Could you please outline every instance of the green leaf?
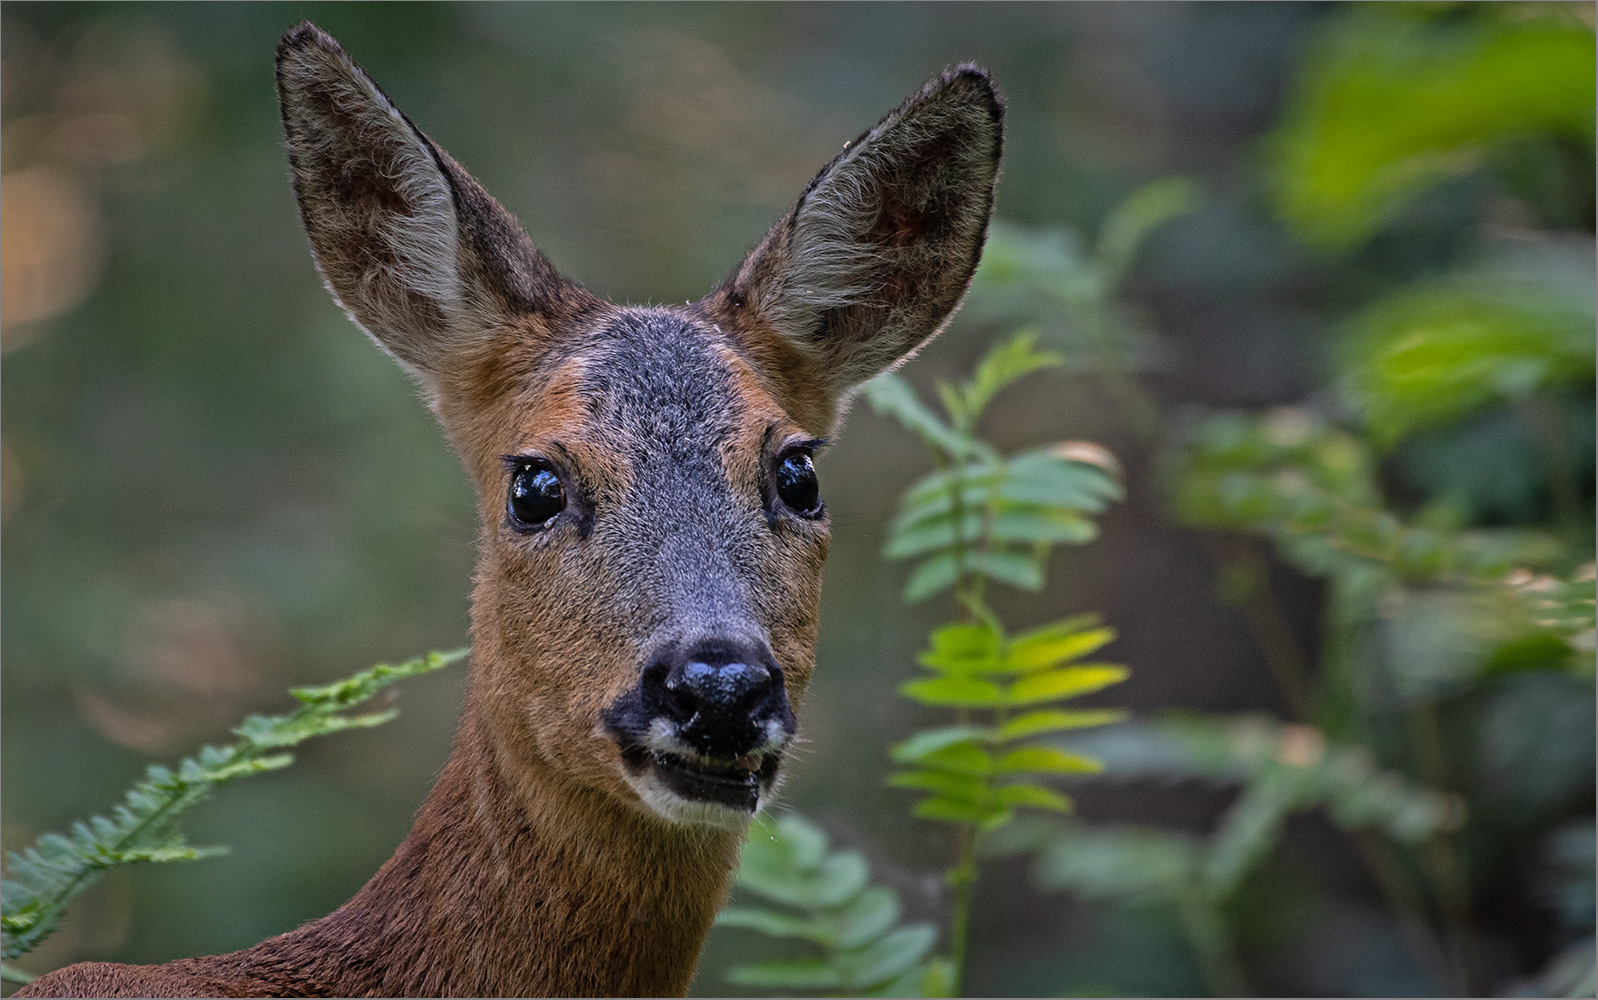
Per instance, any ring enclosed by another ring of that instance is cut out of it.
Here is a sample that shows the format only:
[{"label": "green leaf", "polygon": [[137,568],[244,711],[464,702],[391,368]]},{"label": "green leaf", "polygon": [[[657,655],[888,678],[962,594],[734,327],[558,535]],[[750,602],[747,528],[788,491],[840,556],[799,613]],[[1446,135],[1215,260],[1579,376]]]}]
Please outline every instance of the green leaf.
[{"label": "green leaf", "polygon": [[897,929],[854,955],[847,957],[850,984],[857,987],[869,987],[889,981],[913,967],[929,954],[936,939],[936,930],[929,924],[915,924]]},{"label": "green leaf", "polygon": [[998,730],[997,739],[1003,742],[1048,732],[1097,726],[1123,721],[1128,714],[1123,710],[1111,709],[1094,710],[1039,710],[1023,714],[1010,720]]},{"label": "green leaf", "polygon": [[1041,369],[1062,366],[1064,359],[1057,352],[1036,350],[1036,333],[1025,331],[991,347],[979,361],[970,380],[964,385],[960,396],[962,409],[970,426],[976,422],[993,398],[1007,386],[1027,374]]},{"label": "green leaf", "polygon": [[740,885],[772,900],[799,907],[820,908],[836,906],[848,901],[863,888],[869,877],[869,869],[862,857],[855,852],[840,852],[827,856],[813,871],[805,872],[771,866],[741,865],[738,875]]},{"label": "green leaf", "polygon": [[1008,460],[998,494],[1004,499],[1042,504],[1052,508],[1092,513],[1102,512],[1109,501],[1121,499],[1123,491],[1118,481],[1106,468],[1064,456],[1074,453],[1069,445],[1017,453]]},{"label": "green leaf", "polygon": [[884,887],[875,887],[864,892],[852,902],[840,917],[836,945],[843,949],[855,949],[878,939],[888,932],[899,920],[902,912],[898,898],[894,890]]},{"label": "green leaf", "polygon": [[938,792],[947,797],[980,803],[986,794],[987,786],[982,777],[941,770],[917,770],[894,773],[888,780],[889,786]]},{"label": "green leaf", "polygon": [[238,778],[286,766],[293,757],[277,751],[317,736],[379,724],[394,716],[392,710],[353,716],[339,713],[367,700],[397,680],[430,671],[466,657],[466,650],[433,654],[397,665],[379,665],[331,685],[292,690],[300,704],[296,711],[276,716],[249,716],[235,731],[240,740],[227,748],[205,747],[194,757],[182,760],[174,770],[154,764],[109,815],[73,825],[71,838],[48,833],[22,852],[7,854],[8,875],[0,905],[6,919],[0,925],[0,955],[9,960],[30,951],[53,932],[69,905],[108,868],[129,864],[188,861],[218,854],[221,848],[193,848],[186,844],[177,826],[182,816],[216,789]]},{"label": "green leaf", "polygon": [[1109,213],[1102,224],[1097,245],[1097,256],[1112,282],[1117,283],[1130,264],[1136,251],[1150,232],[1172,219],[1192,212],[1198,207],[1200,196],[1199,186],[1190,179],[1182,177],[1167,177],[1145,184],[1120,201]]},{"label": "green leaf", "polygon": [[891,759],[898,763],[915,763],[922,760],[930,754],[958,744],[967,743],[990,742],[995,734],[991,726],[955,725],[920,731],[909,738],[893,746],[890,752]]},{"label": "green leaf", "polygon": [[972,553],[970,563],[972,569],[996,581],[1027,590],[1040,590],[1044,581],[1038,557],[1030,554],[995,550]]},{"label": "green leaf", "polygon": [[1107,664],[1088,664],[1053,669],[1024,676],[1013,684],[1003,697],[1007,705],[1020,706],[1043,703],[1096,691],[1126,679],[1128,672],[1123,666]]},{"label": "green leaf", "polygon": [[1310,55],[1268,147],[1278,211],[1303,237],[1330,249],[1345,249],[1364,241],[1421,191],[1445,179],[1477,170],[1492,149],[1540,132],[1570,141],[1591,154],[1594,130],[1594,50],[1592,28],[1573,19],[1474,19],[1440,26],[1374,5],[1346,12]]},{"label": "green leaf", "polygon": [[1069,628],[1070,622],[1047,626],[1019,636],[1010,643],[1006,665],[1009,670],[1030,671],[1047,667],[1091,653],[1112,641],[1116,636],[1115,630],[1109,627],[1080,631]]},{"label": "green leaf", "polygon": [[1096,524],[1075,511],[1038,505],[1006,504],[991,517],[988,524],[988,533],[995,541],[1045,545],[1060,544],[1080,544],[1096,539],[1098,531]]},{"label": "green leaf", "polygon": [[989,461],[965,462],[929,473],[911,485],[901,497],[901,512],[896,519],[893,531],[924,517],[952,512],[954,499],[957,495],[965,509],[972,511],[983,509],[987,504],[990,491],[1006,474],[1005,465],[996,459]]},{"label": "green leaf", "polygon": [[766,909],[747,907],[728,907],[717,915],[715,922],[718,926],[732,927],[753,930],[771,937],[788,937],[806,939],[825,945],[837,944],[836,935],[827,922]]},{"label": "green leaf", "polygon": [[1060,812],[1070,812],[1072,805],[1070,799],[1052,789],[1029,783],[1021,783],[1005,786],[995,791],[993,801],[1006,806],[1024,806]]},{"label": "green leaf", "polygon": [[960,576],[960,564],[953,553],[943,553],[927,560],[918,566],[907,583],[903,595],[903,600],[908,604],[917,603],[954,584]]},{"label": "green leaf", "polygon": [[818,958],[775,960],[736,966],[726,972],[728,982],[742,985],[775,988],[817,990],[846,986],[845,972],[829,961]]},{"label": "green leaf", "polygon": [[1539,269],[1536,279],[1479,274],[1411,286],[1367,308],[1356,320],[1342,359],[1344,381],[1352,401],[1362,411],[1378,443],[1389,446],[1414,431],[1447,424],[1485,405],[1518,402],[1553,384],[1591,381],[1595,371],[1594,324],[1590,254],[1583,254],[1580,290],[1572,294]]},{"label": "green leaf", "polygon": [[995,810],[967,800],[943,796],[936,796],[919,802],[912,812],[917,817],[948,822],[981,822],[993,815]]},{"label": "green leaf", "polygon": [[962,774],[983,776],[992,772],[994,764],[993,757],[985,750],[969,742],[950,745],[922,755],[919,762],[922,766]]},{"label": "green leaf", "polygon": [[862,393],[876,412],[893,417],[937,451],[958,460],[981,454],[984,448],[968,437],[955,432],[923,405],[907,382],[894,373],[884,373],[867,382],[862,388]]},{"label": "green leaf", "polygon": [[918,662],[932,669],[946,672],[967,674],[986,670],[998,662],[1004,638],[987,622],[951,624],[940,628],[931,635],[932,649],[918,656]]},{"label": "green leaf", "polygon": [[1044,745],[1027,745],[1004,754],[996,764],[996,774],[1023,773],[1065,774],[1096,773],[1103,771],[1103,765],[1095,759]]},{"label": "green leaf", "polygon": [[922,704],[977,708],[996,707],[1006,702],[1006,692],[993,682],[976,678],[956,676],[945,676],[935,678],[904,683],[899,686],[900,693]]}]

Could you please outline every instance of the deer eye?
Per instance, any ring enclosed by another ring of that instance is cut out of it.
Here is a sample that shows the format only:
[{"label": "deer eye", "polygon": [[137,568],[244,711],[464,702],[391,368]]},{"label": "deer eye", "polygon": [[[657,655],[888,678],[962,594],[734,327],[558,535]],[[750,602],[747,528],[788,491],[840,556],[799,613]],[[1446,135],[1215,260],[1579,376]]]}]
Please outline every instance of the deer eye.
[{"label": "deer eye", "polygon": [[819,517],[822,513],[819,495],[819,486],[809,451],[797,450],[789,453],[782,458],[777,467],[775,477],[778,496],[786,506],[801,516],[809,518]]},{"label": "deer eye", "polygon": [[557,474],[547,466],[540,464],[527,464],[517,468],[511,480],[507,507],[512,523],[519,528],[539,528],[560,513],[566,506],[565,491]]}]

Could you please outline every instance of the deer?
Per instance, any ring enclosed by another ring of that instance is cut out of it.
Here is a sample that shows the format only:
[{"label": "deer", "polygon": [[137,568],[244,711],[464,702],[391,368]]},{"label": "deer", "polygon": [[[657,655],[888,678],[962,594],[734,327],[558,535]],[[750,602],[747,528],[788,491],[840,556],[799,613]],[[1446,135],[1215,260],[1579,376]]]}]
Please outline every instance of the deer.
[{"label": "deer", "polygon": [[510,213],[399,110],[330,35],[306,21],[285,33],[277,49],[276,77],[294,193],[320,276],[340,307],[412,377],[476,489],[480,526],[470,619],[471,653],[463,705],[450,756],[402,844],[369,882],[335,912],[242,951],[146,966],[84,962],[39,977],[16,996],[684,996],[706,935],[727,896],[749,820],[775,796],[815,660],[821,575],[831,533],[813,462],[863,381],[908,359],[945,326],[965,295],[985,242],[1003,143],[1003,101],[987,71],[967,63],[940,72],[822,167],[789,210],[715,290],[684,306],[615,306],[559,274]]}]

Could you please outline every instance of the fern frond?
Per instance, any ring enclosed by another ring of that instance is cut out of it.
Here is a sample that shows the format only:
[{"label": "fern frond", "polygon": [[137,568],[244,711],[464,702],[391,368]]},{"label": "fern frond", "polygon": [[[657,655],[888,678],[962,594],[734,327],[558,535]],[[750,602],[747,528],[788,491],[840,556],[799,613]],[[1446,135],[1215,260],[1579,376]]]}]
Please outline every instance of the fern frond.
[{"label": "fern frond", "polygon": [[291,694],[303,704],[295,712],[275,716],[250,716],[233,731],[240,739],[228,747],[205,746],[196,757],[183,759],[175,769],[153,765],[108,817],[99,816],[74,824],[70,836],[47,833],[26,850],[7,853],[7,877],[0,889],[0,930],[3,934],[3,957],[10,960],[31,950],[53,932],[66,908],[108,868],[137,863],[193,860],[218,853],[221,849],[189,847],[177,825],[182,816],[216,789],[238,778],[287,766],[294,758],[281,750],[316,736],[378,725],[394,717],[394,710],[355,715],[340,714],[400,679],[434,670],[464,658],[466,650],[432,654],[397,665],[379,665],[332,685],[294,689]]},{"label": "fern frond", "polygon": [[[918,661],[934,675],[900,685],[900,693],[925,705],[996,713],[992,726],[963,723],[922,730],[891,748],[892,760],[911,769],[893,773],[888,784],[930,793],[916,807],[916,815],[944,822],[977,824],[980,829],[994,829],[1010,821],[1018,807],[1068,811],[1070,799],[1036,782],[1057,775],[1095,773],[1102,767],[1095,759],[1045,744],[1026,741],[1035,736],[1121,721],[1125,713],[1113,710],[1063,710],[1058,703],[1117,683],[1127,676],[1125,668],[1111,664],[1075,662],[1113,640],[1115,631],[1099,626],[1096,616],[1080,616],[1055,622],[1010,638],[990,615],[937,629]],[[1009,710],[1025,710],[1012,718]]]},{"label": "fern frond", "polygon": [[939,994],[925,992],[927,976],[938,974],[938,960],[929,958],[937,931],[929,924],[899,925],[902,913],[897,895],[890,888],[871,885],[869,866],[857,852],[829,850],[826,834],[808,821],[791,814],[775,820],[764,816],[752,824],[736,880],[739,889],[778,906],[742,905],[726,908],[717,918],[717,925],[742,928],[769,936],[802,939],[821,949],[819,955],[742,964],[729,970],[726,978],[735,984],[787,991],[827,991],[854,996],[919,996]]},{"label": "fern frond", "polygon": [[1499,585],[1514,568],[1546,562],[1564,550],[1554,539],[1532,532],[1450,531],[1401,522],[1383,507],[1375,479],[1375,458],[1362,440],[1332,428],[1307,411],[1283,409],[1258,419],[1226,414],[1201,423],[1186,446],[1167,457],[1177,515],[1193,525],[1261,533],[1273,538],[1292,560],[1309,571],[1323,574],[1350,567],[1373,567],[1408,582]]}]

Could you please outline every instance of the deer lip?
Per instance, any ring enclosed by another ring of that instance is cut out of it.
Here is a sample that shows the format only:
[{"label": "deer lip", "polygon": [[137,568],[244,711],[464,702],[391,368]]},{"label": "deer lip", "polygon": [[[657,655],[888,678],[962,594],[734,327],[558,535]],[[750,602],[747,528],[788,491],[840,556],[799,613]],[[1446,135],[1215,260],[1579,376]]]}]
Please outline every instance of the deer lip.
[{"label": "deer lip", "polygon": [[711,802],[750,812],[755,811],[761,791],[772,786],[780,766],[780,754],[775,752],[751,753],[732,758],[720,758],[680,754],[639,747],[624,750],[623,758],[629,769],[636,773],[648,770],[668,789],[681,797],[698,801]]}]

